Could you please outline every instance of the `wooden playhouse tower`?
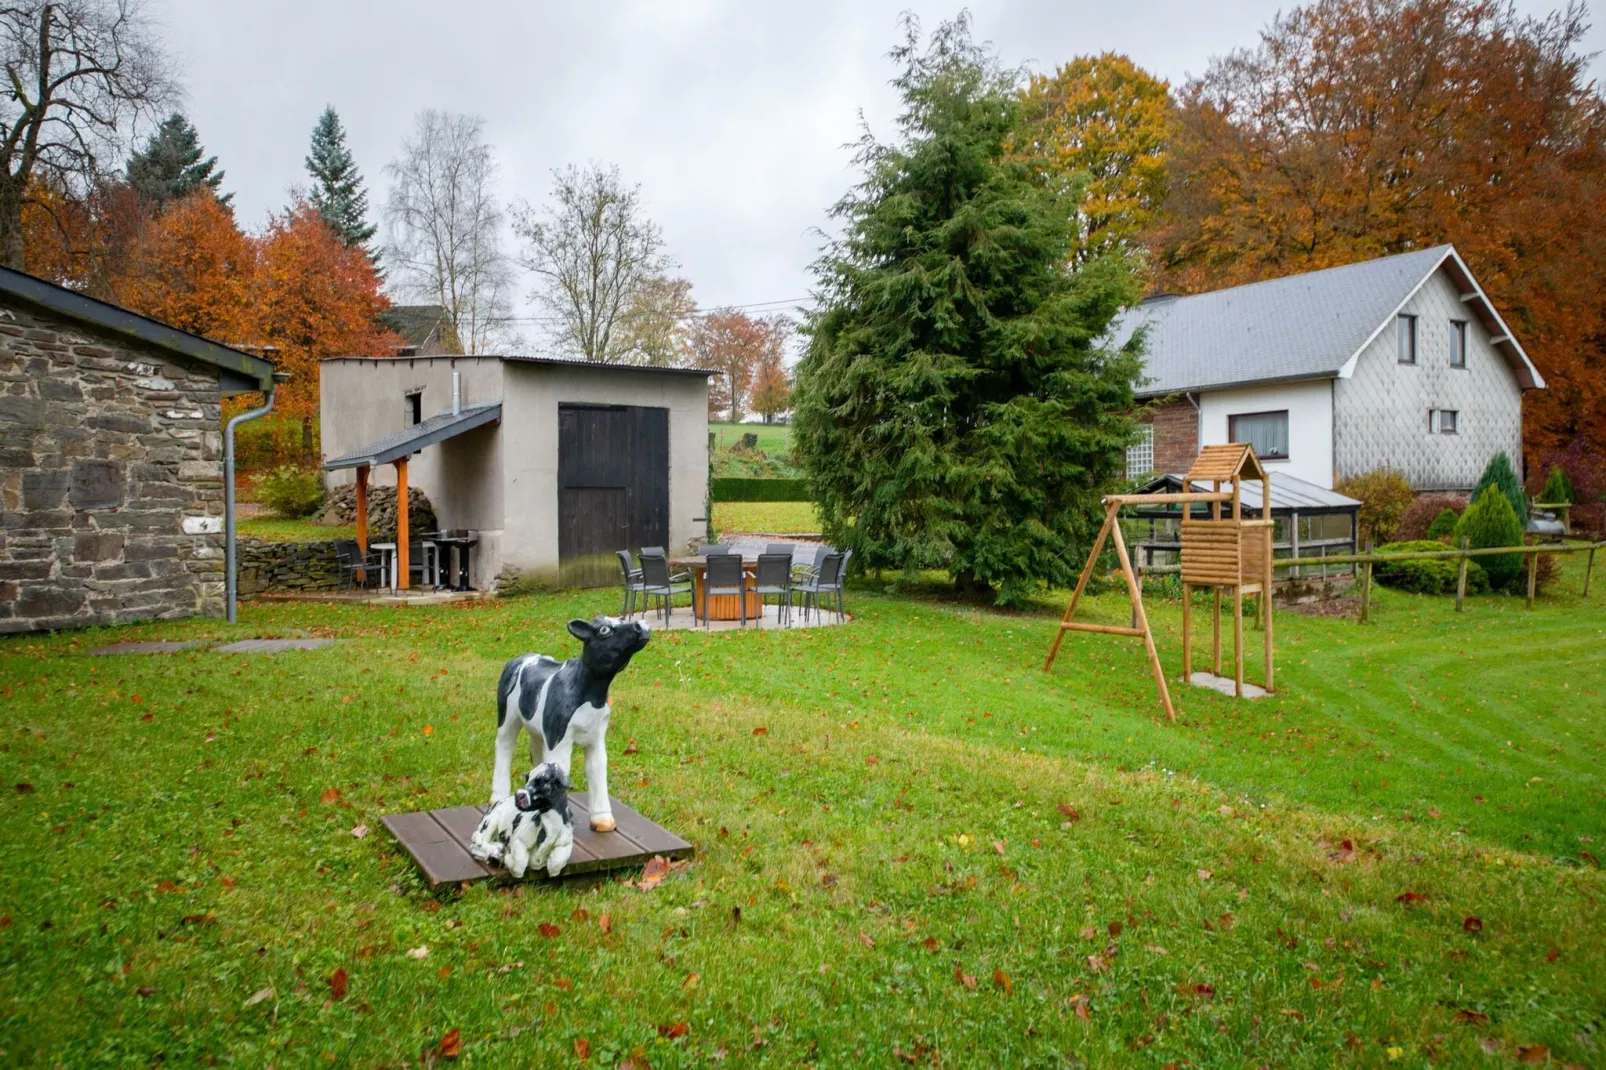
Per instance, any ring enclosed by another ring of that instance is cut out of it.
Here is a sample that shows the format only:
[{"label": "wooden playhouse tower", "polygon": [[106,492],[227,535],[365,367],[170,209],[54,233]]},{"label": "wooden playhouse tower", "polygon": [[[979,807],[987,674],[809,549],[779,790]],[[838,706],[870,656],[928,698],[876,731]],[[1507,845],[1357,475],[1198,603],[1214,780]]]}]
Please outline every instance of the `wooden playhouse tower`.
[{"label": "wooden playhouse tower", "polygon": [[[1273,691],[1273,631],[1271,602],[1274,522],[1266,505],[1270,500],[1269,477],[1249,444],[1235,443],[1204,447],[1184,479],[1184,492],[1105,496],[1106,515],[1050,649],[1043,670],[1051,669],[1066,632],[1073,630],[1142,638],[1163,706],[1172,721],[1176,717],[1142,601],[1141,590],[1119,525],[1118,514],[1122,506],[1176,503],[1184,506],[1181,524],[1181,575],[1183,587],[1183,680],[1190,683],[1193,675],[1191,641],[1191,598],[1194,588],[1213,589],[1213,675],[1220,676],[1222,595],[1232,597],[1234,620],[1234,695],[1243,696],[1243,598],[1248,595],[1260,595],[1264,640],[1265,691]],[[1074,612],[1108,537],[1112,539],[1133,608],[1133,627],[1073,621]],[[1248,520],[1243,513],[1242,482],[1260,482],[1261,517]],[[1209,504],[1210,517],[1196,519],[1191,512],[1196,504]],[[1194,491],[1194,485],[1210,484],[1211,491]]]}]

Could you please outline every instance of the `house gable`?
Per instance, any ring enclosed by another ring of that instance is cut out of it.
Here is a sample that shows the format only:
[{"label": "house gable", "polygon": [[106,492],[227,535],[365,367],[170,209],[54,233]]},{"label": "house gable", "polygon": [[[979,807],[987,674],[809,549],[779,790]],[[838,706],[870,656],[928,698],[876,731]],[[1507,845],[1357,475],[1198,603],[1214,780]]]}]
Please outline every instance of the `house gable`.
[{"label": "house gable", "polygon": [[[1465,280],[1457,276],[1456,264],[1447,260],[1419,285],[1346,365],[1347,374],[1335,379],[1333,409],[1334,468],[1339,477],[1364,473],[1388,464],[1402,471],[1417,491],[1470,489],[1493,454],[1504,449],[1520,469],[1521,451],[1521,394],[1531,366],[1514,342],[1496,342],[1488,323],[1503,333],[1503,324],[1479,314],[1477,297],[1468,302]],[[1396,320],[1399,314],[1416,316],[1416,363],[1400,362]],[[1466,368],[1451,367],[1452,323],[1466,323]],[[1455,412],[1455,433],[1441,433],[1438,416],[1430,428],[1429,412]]]}]

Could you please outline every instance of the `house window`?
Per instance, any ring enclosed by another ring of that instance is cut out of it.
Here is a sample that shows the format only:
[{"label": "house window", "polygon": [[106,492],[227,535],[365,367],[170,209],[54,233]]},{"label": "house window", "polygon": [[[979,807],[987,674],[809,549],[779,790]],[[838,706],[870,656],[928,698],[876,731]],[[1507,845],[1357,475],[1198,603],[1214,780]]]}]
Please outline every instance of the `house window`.
[{"label": "house window", "polygon": [[1398,362],[1404,364],[1417,364],[1417,315],[1402,314],[1397,317],[1397,342]]},{"label": "house window", "polygon": [[406,412],[409,426],[416,425],[422,422],[422,391],[416,391],[405,394]]},{"label": "house window", "polygon": [[1154,471],[1154,424],[1143,424],[1138,427],[1139,439],[1126,450],[1126,475],[1129,480]]},{"label": "house window", "polygon": [[1286,460],[1289,455],[1288,411],[1283,411],[1229,415],[1229,440],[1235,443],[1249,443],[1254,449],[1257,456],[1263,460]]},{"label": "house window", "polygon": [[1456,368],[1466,368],[1466,360],[1467,322],[1452,320],[1450,324],[1450,366]]},{"label": "house window", "polygon": [[1437,430],[1439,434],[1452,435],[1458,433],[1459,414],[1458,410],[1430,410],[1430,430]]}]

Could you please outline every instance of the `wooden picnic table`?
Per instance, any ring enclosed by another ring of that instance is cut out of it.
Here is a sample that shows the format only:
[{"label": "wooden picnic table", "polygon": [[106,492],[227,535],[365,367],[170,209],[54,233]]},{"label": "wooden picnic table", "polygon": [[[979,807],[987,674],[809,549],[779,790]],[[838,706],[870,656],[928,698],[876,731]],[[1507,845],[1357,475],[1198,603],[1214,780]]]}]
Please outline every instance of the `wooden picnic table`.
[{"label": "wooden picnic table", "polygon": [[[668,563],[672,572],[685,570],[692,574],[694,607],[696,614],[700,619],[723,620],[741,620],[742,608],[737,595],[720,595],[706,600],[703,592],[708,555],[684,555],[671,558]],[[746,616],[748,620],[762,619],[762,607],[759,595],[749,586],[746,597],[747,601]],[[757,566],[757,555],[744,555],[742,559],[746,578],[751,582],[752,570]],[[709,601],[708,613],[704,612],[704,600]]]}]

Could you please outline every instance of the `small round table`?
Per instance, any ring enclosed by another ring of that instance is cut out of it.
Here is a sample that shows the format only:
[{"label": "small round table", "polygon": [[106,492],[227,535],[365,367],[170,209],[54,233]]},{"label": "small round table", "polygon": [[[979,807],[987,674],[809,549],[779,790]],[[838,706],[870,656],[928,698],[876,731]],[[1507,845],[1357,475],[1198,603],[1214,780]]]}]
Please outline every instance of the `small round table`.
[{"label": "small round table", "polygon": [[[704,595],[707,555],[688,555],[669,559],[671,570],[689,570],[693,578],[693,610],[701,620],[742,620],[742,606],[738,595],[719,595],[709,598]],[[759,595],[749,587],[746,592],[746,617],[749,621],[762,619],[762,605]],[[751,571],[757,564],[757,556],[743,556],[744,579],[751,581]],[[708,603],[706,614],[704,610],[704,602]]]}]

